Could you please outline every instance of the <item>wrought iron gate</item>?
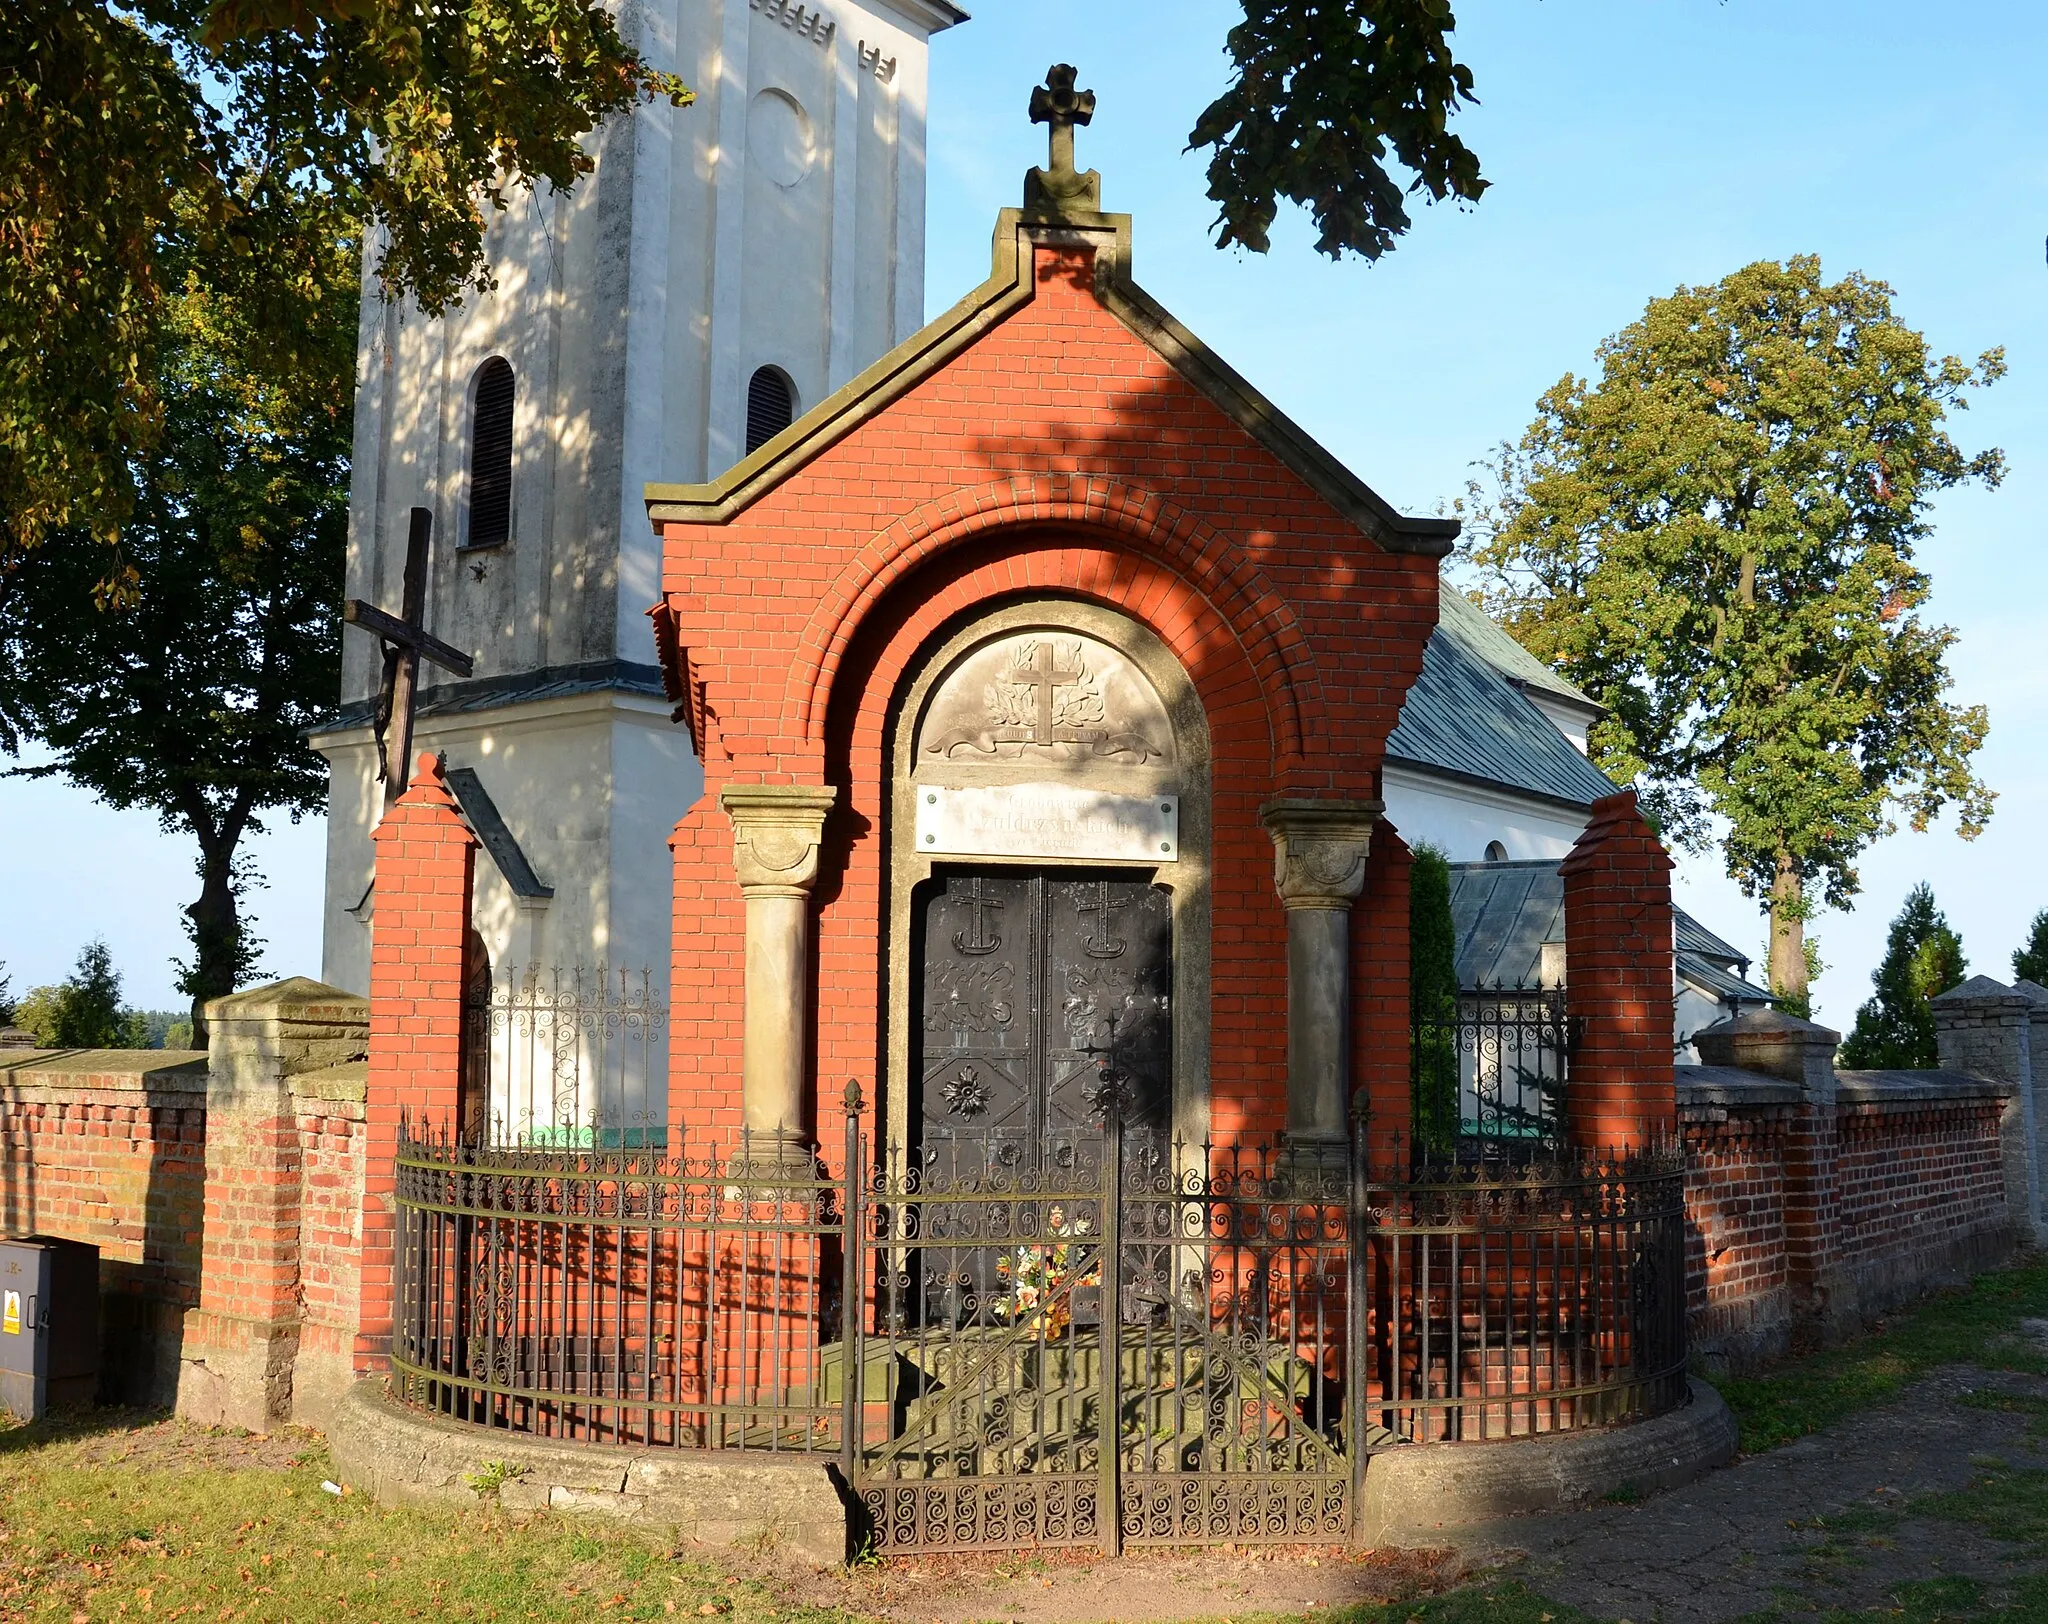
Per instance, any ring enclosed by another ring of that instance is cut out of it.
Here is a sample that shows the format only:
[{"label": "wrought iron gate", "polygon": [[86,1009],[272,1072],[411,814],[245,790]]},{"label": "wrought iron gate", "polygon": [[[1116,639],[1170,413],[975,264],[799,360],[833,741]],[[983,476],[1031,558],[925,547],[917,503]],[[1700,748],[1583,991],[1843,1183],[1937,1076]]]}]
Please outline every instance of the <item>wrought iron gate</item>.
[{"label": "wrought iron gate", "polygon": [[1341,1541],[1349,1535],[1355,1466],[1339,1434],[1348,1319],[1349,1193],[1341,1171],[1291,1169],[1251,1152],[1212,1167],[1206,1155],[1125,1129],[1112,1109],[1099,1133],[1050,1142],[1031,1166],[1012,1141],[953,1139],[909,1170],[876,1177],[855,1201],[862,1272],[872,1284],[875,1328],[863,1335],[846,1400],[853,1475],[876,1551],[1215,1541]]}]

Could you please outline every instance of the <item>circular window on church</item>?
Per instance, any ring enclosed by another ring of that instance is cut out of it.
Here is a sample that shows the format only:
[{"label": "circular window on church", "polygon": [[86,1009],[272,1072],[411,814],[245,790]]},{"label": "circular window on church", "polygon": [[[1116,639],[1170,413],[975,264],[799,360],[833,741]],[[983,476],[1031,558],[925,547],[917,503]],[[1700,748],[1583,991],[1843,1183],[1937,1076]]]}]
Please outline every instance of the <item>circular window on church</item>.
[{"label": "circular window on church", "polygon": [[799,103],[785,92],[769,88],[756,94],[748,108],[747,153],[755,165],[778,187],[794,187],[809,172],[816,154],[810,120]]},{"label": "circular window on church", "polygon": [[764,366],[754,372],[749,382],[746,419],[745,452],[750,454],[791,424],[796,408],[795,390],[787,374],[774,366]]}]

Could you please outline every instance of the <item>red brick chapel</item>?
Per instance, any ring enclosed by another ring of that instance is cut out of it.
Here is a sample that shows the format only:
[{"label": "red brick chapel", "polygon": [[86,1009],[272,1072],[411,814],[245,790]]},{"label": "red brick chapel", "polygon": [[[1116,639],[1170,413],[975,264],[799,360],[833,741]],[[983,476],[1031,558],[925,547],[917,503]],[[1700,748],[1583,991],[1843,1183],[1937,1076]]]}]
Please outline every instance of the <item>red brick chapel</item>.
[{"label": "red brick chapel", "polygon": [[[706,769],[707,793],[676,827],[671,1119],[802,1145],[836,1145],[843,1084],[862,1079],[881,1145],[942,1138],[954,1127],[1037,1139],[1082,1125],[1102,1054],[1135,1079],[1139,1120],[1194,1142],[1284,1141],[1296,1152],[1342,1146],[1360,1089],[1389,1157],[1409,1115],[1408,855],[1379,798],[1382,757],[1438,616],[1438,568],[1457,523],[1400,515],[1148,296],[1133,279],[1131,217],[1100,211],[1100,176],[1071,167],[1072,130],[1055,124],[1053,165],[1027,177],[1026,206],[1000,214],[987,282],[712,484],[648,487],[647,510],[664,538],[664,596],[654,612],[667,682]],[[1612,1144],[1669,1129],[1671,1054],[1651,1018],[1628,1048],[1626,1097],[1608,1098],[1595,1055],[1576,1073],[1574,1105],[1586,1137]],[[1631,848],[1616,882],[1662,892],[1667,863],[1630,804],[1594,826]],[[1669,926],[1620,977],[1669,1006]],[[1607,869],[1590,854],[1578,886],[1597,890]]]}]

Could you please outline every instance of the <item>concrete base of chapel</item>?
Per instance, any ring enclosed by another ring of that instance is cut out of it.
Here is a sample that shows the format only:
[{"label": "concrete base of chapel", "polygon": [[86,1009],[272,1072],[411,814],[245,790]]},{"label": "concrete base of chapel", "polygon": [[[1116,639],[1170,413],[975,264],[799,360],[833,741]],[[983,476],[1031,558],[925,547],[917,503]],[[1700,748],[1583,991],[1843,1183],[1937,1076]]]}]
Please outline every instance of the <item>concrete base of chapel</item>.
[{"label": "concrete base of chapel", "polygon": [[1613,1494],[1639,1495],[1680,1487],[1731,1461],[1740,1436],[1735,1418],[1714,1388],[1694,1378],[1688,1404],[1654,1419],[1627,1426],[1476,1444],[1452,1443],[1397,1448],[1373,1455],[1367,1465],[1357,1538],[1362,1546],[1443,1544],[1446,1532],[1512,1516],[1583,1508]]},{"label": "concrete base of chapel", "polygon": [[381,1379],[356,1382],[330,1420],[328,1438],[338,1478],[385,1504],[478,1504],[480,1482],[509,1510],[599,1517],[664,1538],[678,1537],[707,1545],[745,1544],[753,1550],[781,1550],[822,1568],[847,1561],[847,1510],[830,1467],[824,1461],[770,1460],[678,1450],[553,1443],[421,1415],[396,1403]]}]

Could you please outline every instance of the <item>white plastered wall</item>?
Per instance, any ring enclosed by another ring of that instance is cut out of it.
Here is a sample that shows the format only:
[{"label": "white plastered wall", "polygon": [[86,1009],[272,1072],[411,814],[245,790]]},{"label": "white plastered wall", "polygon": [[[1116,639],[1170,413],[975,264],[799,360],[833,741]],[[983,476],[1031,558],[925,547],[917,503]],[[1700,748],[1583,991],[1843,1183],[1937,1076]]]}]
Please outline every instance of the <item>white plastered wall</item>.
[{"label": "white plastered wall", "polygon": [[1557,804],[1415,771],[1390,763],[1384,768],[1382,793],[1388,818],[1410,848],[1427,843],[1440,848],[1451,862],[1486,861],[1489,842],[1500,841],[1508,860],[1563,859],[1586,826],[1590,814]]},{"label": "white plastered wall", "polygon": [[[495,967],[608,965],[652,972],[657,993],[665,996],[668,982],[669,858],[666,842],[676,822],[701,793],[703,779],[682,732],[670,725],[664,704],[612,692],[503,708],[471,715],[420,718],[415,749],[445,751],[449,768],[473,767],[540,881],[556,894],[542,903],[516,898],[487,851],[477,853],[473,919]],[[330,897],[346,899],[326,914],[323,979],[348,990],[367,993],[373,894],[369,908],[354,908],[370,882],[373,860],[371,831],[382,810],[382,787],[375,782],[375,752],[366,728],[324,738],[333,767],[334,813],[330,821],[327,882]]]},{"label": "white plastered wall", "polygon": [[[498,287],[435,319],[379,299],[365,261],[347,594],[397,609],[409,508],[424,505],[436,516],[425,614],[430,631],[476,657],[477,680],[618,660],[646,666],[656,659],[646,611],[660,593],[661,555],[640,495],[648,481],[707,479],[741,454],[746,380],[763,363],[785,368],[807,409],[922,325],[927,37],[952,19],[919,0],[651,0],[620,15],[653,66],[674,69],[699,95],[691,109],[646,105],[589,137],[595,166],[568,197],[518,192],[486,236]],[[487,857],[480,857],[476,919],[493,952],[567,965],[605,960],[652,966],[665,989],[670,927],[668,832],[702,790],[684,733],[655,699],[622,692],[420,720],[416,749],[447,748],[451,766],[474,766],[554,899],[545,909],[515,907]],[[367,729],[319,736],[332,767],[324,976],[337,986],[367,988],[369,927],[352,913],[370,879],[370,829],[382,806]],[[486,553],[462,554],[471,379],[490,355],[508,358],[517,376],[511,541]],[[375,640],[347,634],[342,700],[366,700],[379,674]],[[454,680],[428,667],[424,686]]]}]

